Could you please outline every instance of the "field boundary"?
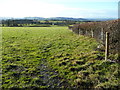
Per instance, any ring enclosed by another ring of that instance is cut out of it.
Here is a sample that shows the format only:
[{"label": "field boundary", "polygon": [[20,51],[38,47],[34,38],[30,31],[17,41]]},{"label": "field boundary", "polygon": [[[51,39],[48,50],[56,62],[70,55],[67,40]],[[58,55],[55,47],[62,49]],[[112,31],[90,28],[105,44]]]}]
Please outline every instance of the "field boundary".
[{"label": "field boundary", "polygon": [[94,38],[99,42],[100,42],[100,49],[101,47],[105,49],[106,36],[106,32],[108,32],[110,35],[109,42],[110,42],[109,44],[110,54],[118,54],[118,59],[120,56],[120,47],[119,49],[120,45],[120,38],[119,34],[120,36],[120,31],[118,23],[120,19],[116,19],[118,20],[105,21],[101,22],[89,22],[82,24],[77,24],[73,26],[69,26],[69,29],[73,31],[75,33],[79,35],[82,35]]},{"label": "field boundary", "polygon": [[[2,27],[0,27],[0,89],[2,85],[1,86],[2,82]],[[0,21],[0,25],[2,25],[1,19]]]}]

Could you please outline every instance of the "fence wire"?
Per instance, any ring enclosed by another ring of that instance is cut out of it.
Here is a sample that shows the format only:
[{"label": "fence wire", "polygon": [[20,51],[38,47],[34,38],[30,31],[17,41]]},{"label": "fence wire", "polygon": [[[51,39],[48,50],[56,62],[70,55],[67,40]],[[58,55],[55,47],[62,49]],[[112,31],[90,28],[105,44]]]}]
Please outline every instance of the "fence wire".
[{"label": "fence wire", "polygon": [[2,85],[2,23],[0,19],[0,89]]}]

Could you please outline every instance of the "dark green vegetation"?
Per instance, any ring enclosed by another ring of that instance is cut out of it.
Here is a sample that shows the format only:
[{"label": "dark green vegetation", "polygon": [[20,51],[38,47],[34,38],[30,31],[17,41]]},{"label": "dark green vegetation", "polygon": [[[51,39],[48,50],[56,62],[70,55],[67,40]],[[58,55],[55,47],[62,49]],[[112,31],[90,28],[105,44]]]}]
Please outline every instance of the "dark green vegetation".
[{"label": "dark green vegetation", "polygon": [[[27,18],[16,19],[18,18],[11,19],[13,18],[9,19],[1,19],[2,25],[0,22],[0,26],[7,27],[44,27],[59,26],[66,26],[70,25],[77,24],[85,22],[96,22],[96,21],[95,21],[79,18],[71,18],[63,17],[49,18],[43,18],[35,17],[37,18],[33,17],[34,18],[30,17],[32,18],[28,17],[29,18],[25,17]],[[98,20],[97,23],[98,22],[99,22]]]},{"label": "dark green vegetation", "polygon": [[18,19],[12,20],[14,19],[10,19],[6,20],[2,20],[2,26],[5,27],[44,27],[57,26],[67,26],[73,24],[80,23],[80,21],[76,21],[66,20],[56,20],[58,21],[54,20],[32,20],[22,19]]},{"label": "dark green vegetation", "polygon": [[118,68],[120,65],[117,63],[106,61],[104,61],[104,52],[99,51],[95,51],[98,44],[93,38],[86,37],[77,35],[68,30],[67,27],[3,27],[3,57],[2,62],[3,74],[2,78],[3,82],[2,88],[11,88],[15,87],[20,88],[31,88],[36,87],[40,88],[53,87],[70,87],[89,88],[87,87],[96,88],[116,88],[120,86],[120,82],[119,84],[120,78],[120,71]]},{"label": "dark green vegetation", "polygon": [[119,34],[120,36],[120,31],[119,27],[120,25],[118,25],[119,21],[119,19],[114,20],[101,22],[91,22],[87,23],[79,24],[73,26],[69,26],[70,29],[75,33],[81,35],[92,37],[96,39],[98,41],[103,45],[104,48],[105,46],[106,37],[106,33],[107,31],[110,35],[109,36],[109,48],[110,54],[112,54],[118,56],[115,61],[120,61],[119,57],[120,59],[120,38]]}]

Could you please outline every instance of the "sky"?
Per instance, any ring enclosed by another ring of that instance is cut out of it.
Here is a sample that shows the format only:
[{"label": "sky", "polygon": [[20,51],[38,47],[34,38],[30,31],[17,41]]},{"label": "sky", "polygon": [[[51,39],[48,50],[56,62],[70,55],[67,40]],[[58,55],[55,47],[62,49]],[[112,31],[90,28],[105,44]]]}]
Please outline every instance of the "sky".
[{"label": "sky", "polygon": [[118,18],[118,4],[119,0],[0,0],[0,17],[15,17],[13,18],[22,17],[46,17],[44,18],[53,17],[66,17],[83,18]]}]

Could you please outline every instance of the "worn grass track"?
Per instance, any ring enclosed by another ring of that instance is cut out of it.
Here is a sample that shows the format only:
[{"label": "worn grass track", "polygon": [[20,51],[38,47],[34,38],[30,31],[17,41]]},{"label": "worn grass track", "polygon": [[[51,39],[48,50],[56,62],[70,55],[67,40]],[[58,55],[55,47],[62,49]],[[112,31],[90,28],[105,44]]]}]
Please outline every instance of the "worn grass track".
[{"label": "worn grass track", "polygon": [[104,61],[104,52],[95,51],[96,48],[98,44],[93,38],[86,37],[77,35],[68,30],[67,27],[4,27],[2,28],[3,32],[2,43],[3,48],[2,65],[3,72],[2,77],[3,82],[2,85],[3,88],[40,88],[65,87],[79,87],[83,88],[87,87],[98,88],[108,88],[110,87],[115,88],[119,87],[119,79],[120,81],[118,66],[119,68],[119,64],[106,61]]}]

